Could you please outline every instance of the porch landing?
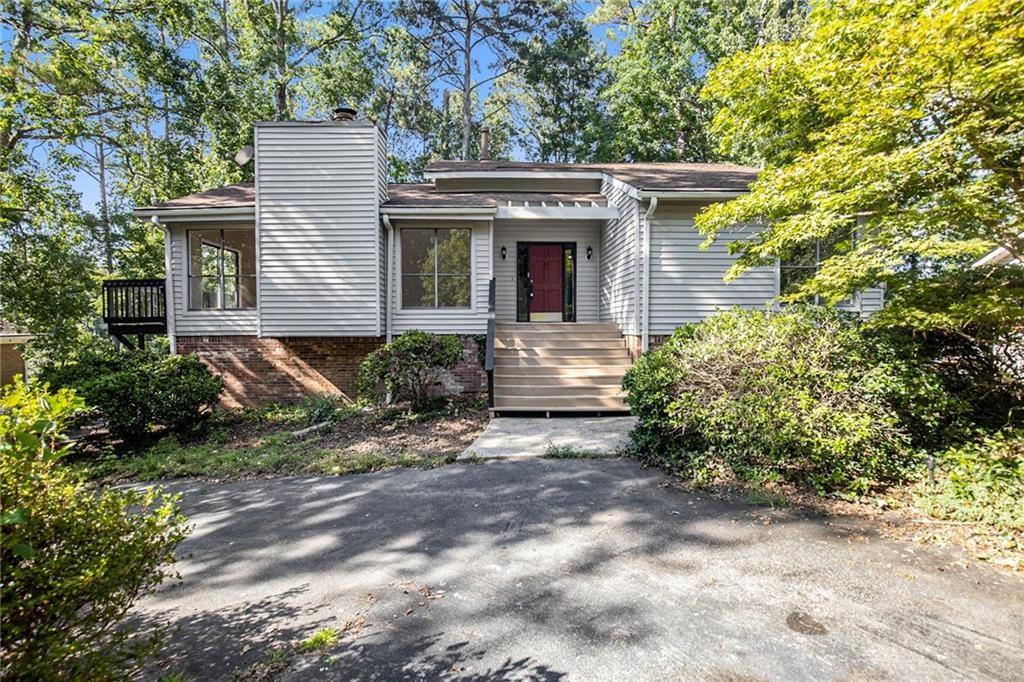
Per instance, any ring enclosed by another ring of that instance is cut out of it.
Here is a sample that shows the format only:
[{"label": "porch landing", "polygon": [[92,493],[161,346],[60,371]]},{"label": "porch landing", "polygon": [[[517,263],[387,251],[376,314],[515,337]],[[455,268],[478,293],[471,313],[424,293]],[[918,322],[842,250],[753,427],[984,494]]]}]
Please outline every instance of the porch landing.
[{"label": "porch landing", "polygon": [[495,328],[494,361],[494,414],[539,413],[545,415],[552,413],[579,412],[605,414],[628,414],[621,385],[622,379],[632,362],[622,337],[614,324],[592,323],[498,323]]}]

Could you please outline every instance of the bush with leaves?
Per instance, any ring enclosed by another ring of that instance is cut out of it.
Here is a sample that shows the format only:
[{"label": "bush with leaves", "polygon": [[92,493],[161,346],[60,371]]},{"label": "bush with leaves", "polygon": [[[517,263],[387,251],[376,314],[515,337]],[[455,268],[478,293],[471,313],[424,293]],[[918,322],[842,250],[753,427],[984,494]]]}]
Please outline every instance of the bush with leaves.
[{"label": "bush with leaves", "polygon": [[121,623],[134,601],[160,584],[168,575],[176,546],[187,534],[186,523],[174,500],[157,490],[93,490],[60,461],[68,449],[62,442],[61,427],[84,403],[69,390],[48,393],[46,386],[27,387],[20,381],[0,392],[0,558],[3,566],[0,677],[13,680],[58,679],[124,679],[158,641],[152,634],[143,637]]},{"label": "bush with leaves", "polygon": [[438,380],[439,370],[452,367],[462,358],[463,346],[458,337],[413,330],[406,332],[368,355],[360,366],[360,393],[371,400],[382,401],[389,397],[392,402],[409,401],[413,411],[420,411],[430,406],[432,391]]},{"label": "bush with leaves", "polygon": [[917,494],[918,503],[930,514],[940,518],[969,523],[983,523],[1016,535],[1017,543],[1024,543],[1024,449],[1024,429],[1008,428],[947,449],[937,457],[938,471],[935,484],[922,485]]},{"label": "bush with leaves", "polygon": [[951,400],[937,379],[893,350],[867,335],[853,316],[825,308],[794,306],[778,312],[735,310],[719,313],[701,324],[682,327],[662,347],[642,357],[624,378],[630,407],[639,420],[633,435],[634,445],[641,457],[698,479],[727,472],[745,478],[809,482],[821,491],[865,492],[876,483],[899,479],[915,457],[914,436],[941,427]]},{"label": "bush with leaves", "polygon": [[138,440],[149,434],[153,424],[159,424],[177,432],[193,428],[204,418],[207,408],[216,404],[222,387],[222,379],[216,376],[193,355],[173,356],[141,351],[122,352],[108,344],[96,344],[82,348],[61,363],[40,369],[40,378],[54,386],[73,388],[85,401],[88,406],[97,410],[106,420],[111,434],[126,440]]}]

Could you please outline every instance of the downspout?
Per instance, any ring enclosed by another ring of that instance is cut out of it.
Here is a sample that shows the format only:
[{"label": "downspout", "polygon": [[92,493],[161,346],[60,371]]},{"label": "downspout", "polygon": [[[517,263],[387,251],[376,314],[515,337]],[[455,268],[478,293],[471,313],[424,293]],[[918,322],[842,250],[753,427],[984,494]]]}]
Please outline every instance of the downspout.
[{"label": "downspout", "polygon": [[170,229],[166,224],[161,223],[157,216],[153,216],[152,224],[162,226],[164,235],[165,284],[165,314],[171,355],[177,355],[175,323],[175,308],[174,281],[172,267],[172,237]]},{"label": "downspout", "polygon": [[651,239],[650,219],[658,207],[658,200],[656,196],[651,198],[648,208],[644,215],[643,224],[644,259],[643,266],[643,280],[642,331],[642,352],[646,353],[649,348],[649,336],[650,304],[649,300],[650,288],[650,269]]},{"label": "downspout", "polygon": [[386,287],[385,304],[385,329],[386,341],[390,343],[393,339],[392,324],[392,312],[394,297],[393,285],[394,257],[394,229],[389,217],[385,212],[382,216],[383,222],[387,228],[387,255],[385,271]]}]

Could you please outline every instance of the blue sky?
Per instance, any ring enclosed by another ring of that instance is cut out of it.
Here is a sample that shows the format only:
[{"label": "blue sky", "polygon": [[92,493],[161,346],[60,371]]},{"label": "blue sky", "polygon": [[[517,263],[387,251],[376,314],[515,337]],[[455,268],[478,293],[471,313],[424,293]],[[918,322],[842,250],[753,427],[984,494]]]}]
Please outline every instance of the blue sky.
[{"label": "blue sky", "polygon": [[[95,181],[83,172],[78,172],[73,184],[75,189],[81,194],[82,206],[88,210],[95,210],[99,199],[99,192]],[[594,26],[591,31],[596,43],[605,47],[609,54],[614,54],[618,52],[618,43],[607,39],[608,26]],[[588,0],[576,2],[576,7],[581,14],[586,15],[592,12],[597,3]],[[35,155],[41,160],[45,160],[45,149],[36,149]],[[488,62],[486,52],[481,52],[479,59],[482,67]],[[5,47],[9,44],[10,37],[5,31],[1,37]],[[481,95],[485,98],[489,89],[489,84],[485,84],[481,89]],[[489,74],[485,71],[477,74],[478,78],[484,78]],[[185,51],[185,55],[195,51],[190,49]]]}]

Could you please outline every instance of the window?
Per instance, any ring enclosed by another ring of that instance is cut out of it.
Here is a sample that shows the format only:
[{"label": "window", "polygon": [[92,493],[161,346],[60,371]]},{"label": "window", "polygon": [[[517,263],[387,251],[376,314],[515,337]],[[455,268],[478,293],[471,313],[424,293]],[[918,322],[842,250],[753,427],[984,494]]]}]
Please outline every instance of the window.
[{"label": "window", "polygon": [[434,229],[413,228],[401,230],[401,292],[403,308],[470,308],[471,273],[470,258],[471,231],[467,229],[444,228]]},{"label": "window", "polygon": [[[793,293],[806,281],[813,277],[818,271],[821,264],[837,252],[841,239],[849,235],[839,232],[837,236],[824,239],[818,239],[802,246],[788,257],[780,261],[780,294],[785,295]],[[820,303],[819,296],[815,295],[814,300],[815,305]]]},{"label": "window", "polygon": [[189,297],[189,308],[194,310],[255,308],[256,298],[255,255],[255,229],[208,229],[204,230],[189,230],[188,235],[189,258],[188,263]]}]

